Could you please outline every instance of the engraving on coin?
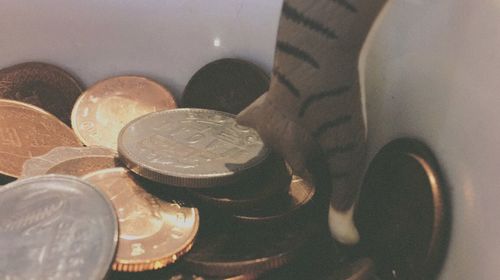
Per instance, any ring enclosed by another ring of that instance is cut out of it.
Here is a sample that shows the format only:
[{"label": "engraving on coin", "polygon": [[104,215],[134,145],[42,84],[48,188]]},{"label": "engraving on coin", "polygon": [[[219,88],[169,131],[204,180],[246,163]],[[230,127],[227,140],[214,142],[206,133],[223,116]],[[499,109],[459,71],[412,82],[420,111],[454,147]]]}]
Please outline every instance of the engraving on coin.
[{"label": "engraving on coin", "polygon": [[75,177],[55,175],[45,175],[17,181],[0,188],[0,273],[3,279],[103,279],[107,273],[115,256],[118,234],[118,226],[114,210],[109,200],[101,193],[89,184]]},{"label": "engraving on coin", "polygon": [[57,147],[42,156],[34,157],[28,160],[24,163],[22,173],[20,178],[24,178],[47,174],[57,174],[70,175],[80,177],[97,170],[116,167],[119,165],[119,160],[115,151],[104,147],[90,146],[92,147]]},{"label": "engraving on coin", "polygon": [[305,182],[301,177],[293,176],[287,195],[277,197],[269,203],[261,206],[239,211],[232,216],[240,221],[251,222],[275,222],[292,216],[297,214],[297,211],[303,210],[305,206],[311,202],[315,193],[315,187]]},{"label": "engraving on coin", "polygon": [[23,164],[26,160],[46,153],[55,147],[60,146],[72,146],[76,147],[81,145],[71,129],[52,115],[35,106],[11,100],[0,99],[0,173],[13,177],[19,177],[21,173]]},{"label": "engraving on coin", "polygon": [[187,84],[182,96],[182,106],[186,107],[212,109],[230,113],[237,114],[249,105],[262,94],[269,89],[270,78],[261,68],[249,62],[242,60],[225,58],[209,63],[196,72]]},{"label": "engraving on coin", "polygon": [[56,116],[66,124],[70,126],[70,113],[77,98],[81,94],[82,90],[78,82],[68,73],[56,66],[44,63],[36,62],[29,62],[8,67],[0,70],[0,98],[11,99],[31,104],[40,107]]},{"label": "engraving on coin", "polygon": [[178,257],[190,250],[199,227],[199,216],[197,208],[182,207],[178,204],[167,202],[153,196],[144,190],[133,177],[130,172],[123,168],[113,168],[94,172],[83,177],[83,179],[91,183],[108,195],[115,207],[119,219],[120,231],[119,245],[113,269],[119,271],[140,271],[158,269],[176,261]]},{"label": "engraving on coin", "polygon": [[127,166],[140,175],[152,180],[177,186],[194,187],[208,187],[233,182],[242,172],[255,167],[267,158],[268,150],[255,130],[237,124],[233,115],[217,111],[201,109],[175,109],[150,114],[137,119],[126,125],[120,134],[118,142],[118,153]]},{"label": "engraving on coin", "polygon": [[73,129],[82,142],[87,145],[98,145],[110,148],[116,150],[116,145],[118,135],[120,131],[127,123],[136,118],[148,113],[177,107],[174,99],[170,92],[163,86],[151,80],[144,77],[132,76],[120,76],[111,78],[98,82],[85,91],[78,99],[72,111],[71,120]]}]

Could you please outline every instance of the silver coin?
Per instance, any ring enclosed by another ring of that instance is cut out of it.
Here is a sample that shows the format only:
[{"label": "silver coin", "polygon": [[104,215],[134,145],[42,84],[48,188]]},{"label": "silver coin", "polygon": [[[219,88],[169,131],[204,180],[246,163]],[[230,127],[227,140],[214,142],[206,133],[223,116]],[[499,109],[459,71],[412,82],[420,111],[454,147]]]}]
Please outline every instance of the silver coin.
[{"label": "silver coin", "polygon": [[108,168],[116,167],[118,162],[118,157],[115,151],[108,148],[96,146],[91,146],[89,147],[57,147],[45,154],[40,156],[31,158],[24,163],[22,172],[20,178],[25,178],[48,174],[53,174],[70,175],[80,177],[97,170]]},{"label": "silver coin", "polygon": [[113,261],[116,249],[118,236],[118,225],[115,212],[110,201],[99,191],[91,185],[75,177],[58,175],[46,175],[16,181],[0,188],[0,276],[4,279],[104,279]]},{"label": "silver coin", "polygon": [[133,121],[122,129],[118,141],[118,152],[123,161],[131,170],[140,175],[157,182],[178,186],[189,187],[210,187],[234,182],[241,175],[256,167],[265,160],[268,154],[268,150],[255,130],[237,124],[234,115],[218,111],[203,109],[174,109],[149,114]]}]

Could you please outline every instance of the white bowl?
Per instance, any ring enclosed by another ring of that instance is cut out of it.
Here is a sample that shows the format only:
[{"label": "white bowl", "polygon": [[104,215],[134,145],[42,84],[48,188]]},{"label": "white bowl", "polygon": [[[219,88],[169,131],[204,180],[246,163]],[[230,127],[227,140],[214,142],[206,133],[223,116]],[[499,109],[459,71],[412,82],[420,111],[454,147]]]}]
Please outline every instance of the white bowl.
[{"label": "white bowl", "polygon": [[[371,157],[385,144],[396,137],[409,136],[424,140],[436,154],[452,191],[453,225],[449,253],[440,279],[498,279],[500,272],[500,221],[495,213],[500,210],[500,195],[500,134],[496,121],[500,119],[500,3],[492,0],[440,0],[399,0],[389,2],[365,46],[360,62],[363,87],[366,96],[369,131],[369,152]],[[208,62],[223,57],[238,57],[252,61],[269,71],[272,65],[274,45],[282,0],[165,0],[161,1],[101,0],[74,1],[60,0],[0,0],[0,67],[27,61],[43,61],[60,65],[79,77],[87,86],[105,77],[122,74],[143,74],[164,83],[179,97],[187,81],[195,71]]]}]

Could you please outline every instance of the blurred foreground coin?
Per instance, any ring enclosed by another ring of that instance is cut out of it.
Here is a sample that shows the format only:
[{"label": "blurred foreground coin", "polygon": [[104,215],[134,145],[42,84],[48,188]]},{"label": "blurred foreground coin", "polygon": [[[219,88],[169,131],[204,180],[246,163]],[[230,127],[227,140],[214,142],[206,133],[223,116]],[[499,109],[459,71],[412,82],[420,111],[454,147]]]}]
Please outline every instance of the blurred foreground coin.
[{"label": "blurred foreground coin", "polygon": [[119,162],[116,151],[102,147],[93,146],[91,147],[56,147],[49,152],[41,156],[32,158],[28,160],[24,163],[21,178],[30,177],[47,174],[57,174],[70,175],[79,177],[98,170],[109,168],[117,167]]},{"label": "blurred foreground coin", "polygon": [[143,189],[134,178],[129,170],[122,168],[113,168],[94,172],[83,177],[83,179],[91,183],[105,193],[111,200],[117,212],[120,230],[120,235],[118,249],[113,266],[113,270],[131,272],[142,271],[162,268],[169,264],[174,262],[191,248],[199,226],[199,216],[197,208],[183,207],[174,202],[167,202],[155,197]]},{"label": "blurred foreground coin", "polygon": [[82,142],[87,146],[96,145],[107,147],[116,150],[117,137],[120,131],[127,123],[136,118],[145,114],[166,109],[176,108],[177,106],[173,97],[169,91],[161,85],[151,80],[144,77],[132,76],[118,76],[101,81],[95,84],[85,91],[78,99],[72,111],[71,120],[73,129]]},{"label": "blurred foreground coin", "polygon": [[118,227],[116,215],[110,201],[99,191],[89,184],[75,177],[56,175],[47,175],[17,181],[0,188],[0,274],[3,279],[103,279],[109,270],[115,254],[118,235]]},{"label": "blurred foreground coin", "polygon": [[256,167],[265,160],[268,154],[268,150],[255,130],[237,124],[234,115],[217,111],[201,109],[176,109],[152,113],[132,121],[121,131],[118,142],[118,153],[126,165],[134,172],[151,180],[170,185],[186,187],[211,187],[230,183],[236,181],[244,172]]},{"label": "blurred foreground coin", "polygon": [[52,149],[59,146],[82,146],[71,129],[55,117],[47,112],[37,107],[27,104],[11,100],[0,99],[0,173],[6,175],[13,177],[19,177],[22,171],[22,167],[25,161],[35,156],[38,156],[46,153]]},{"label": "blurred foreground coin", "polygon": [[75,78],[57,66],[38,62],[29,62],[11,66],[0,70],[0,98],[11,99],[31,104],[40,107],[54,115],[68,125],[70,125],[70,114],[76,100],[82,91],[81,87]]}]

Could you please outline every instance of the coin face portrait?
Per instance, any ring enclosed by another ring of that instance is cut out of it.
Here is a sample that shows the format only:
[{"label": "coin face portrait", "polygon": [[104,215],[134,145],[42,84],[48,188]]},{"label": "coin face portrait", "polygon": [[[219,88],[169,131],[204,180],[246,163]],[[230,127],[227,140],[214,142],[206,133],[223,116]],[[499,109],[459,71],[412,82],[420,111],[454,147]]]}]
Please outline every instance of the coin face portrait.
[{"label": "coin face portrait", "polygon": [[50,64],[37,62],[28,62],[11,66],[0,70],[0,98],[11,99],[37,106],[49,112],[54,115],[66,124],[70,126],[70,113],[76,100],[82,91],[81,87],[75,78],[61,68]]},{"label": "coin face portrait", "polygon": [[173,96],[165,87],[145,77],[133,76],[118,76],[101,81],[95,84],[85,91],[76,102],[73,108],[71,119],[73,129],[82,142],[87,145],[97,145],[107,147],[116,150],[117,137],[120,131],[127,123],[136,118],[148,113],[177,107]]},{"label": "coin face portrait", "polygon": [[141,271],[158,269],[176,261],[178,257],[188,251],[192,245],[199,226],[199,216],[197,208],[184,207],[174,202],[168,202],[154,196],[144,190],[133,176],[131,172],[123,168],[103,169],[87,175],[82,178],[93,184],[107,195],[115,207],[120,227],[119,245],[113,269],[117,271]]},{"label": "coin face portrait", "polygon": [[235,177],[238,173],[256,166],[266,159],[268,150],[255,130],[237,124],[233,115],[217,111],[201,109],[175,109],[149,114],[130,123],[123,129],[119,137],[118,152],[125,163],[134,171],[141,175],[153,180],[163,180],[162,182],[179,186],[204,187],[219,183],[227,178]]},{"label": "coin face portrait", "polygon": [[70,146],[77,147],[81,145],[72,130],[54,116],[34,106],[16,101],[2,99],[0,103],[0,173],[13,177],[20,177],[24,162],[30,158],[44,154],[58,146]]},{"label": "coin face portrait", "polygon": [[45,175],[17,181],[0,188],[0,273],[4,279],[104,279],[113,261],[117,245],[118,231],[118,226],[115,214],[110,201],[101,193],[89,184],[75,177],[55,175]]}]

